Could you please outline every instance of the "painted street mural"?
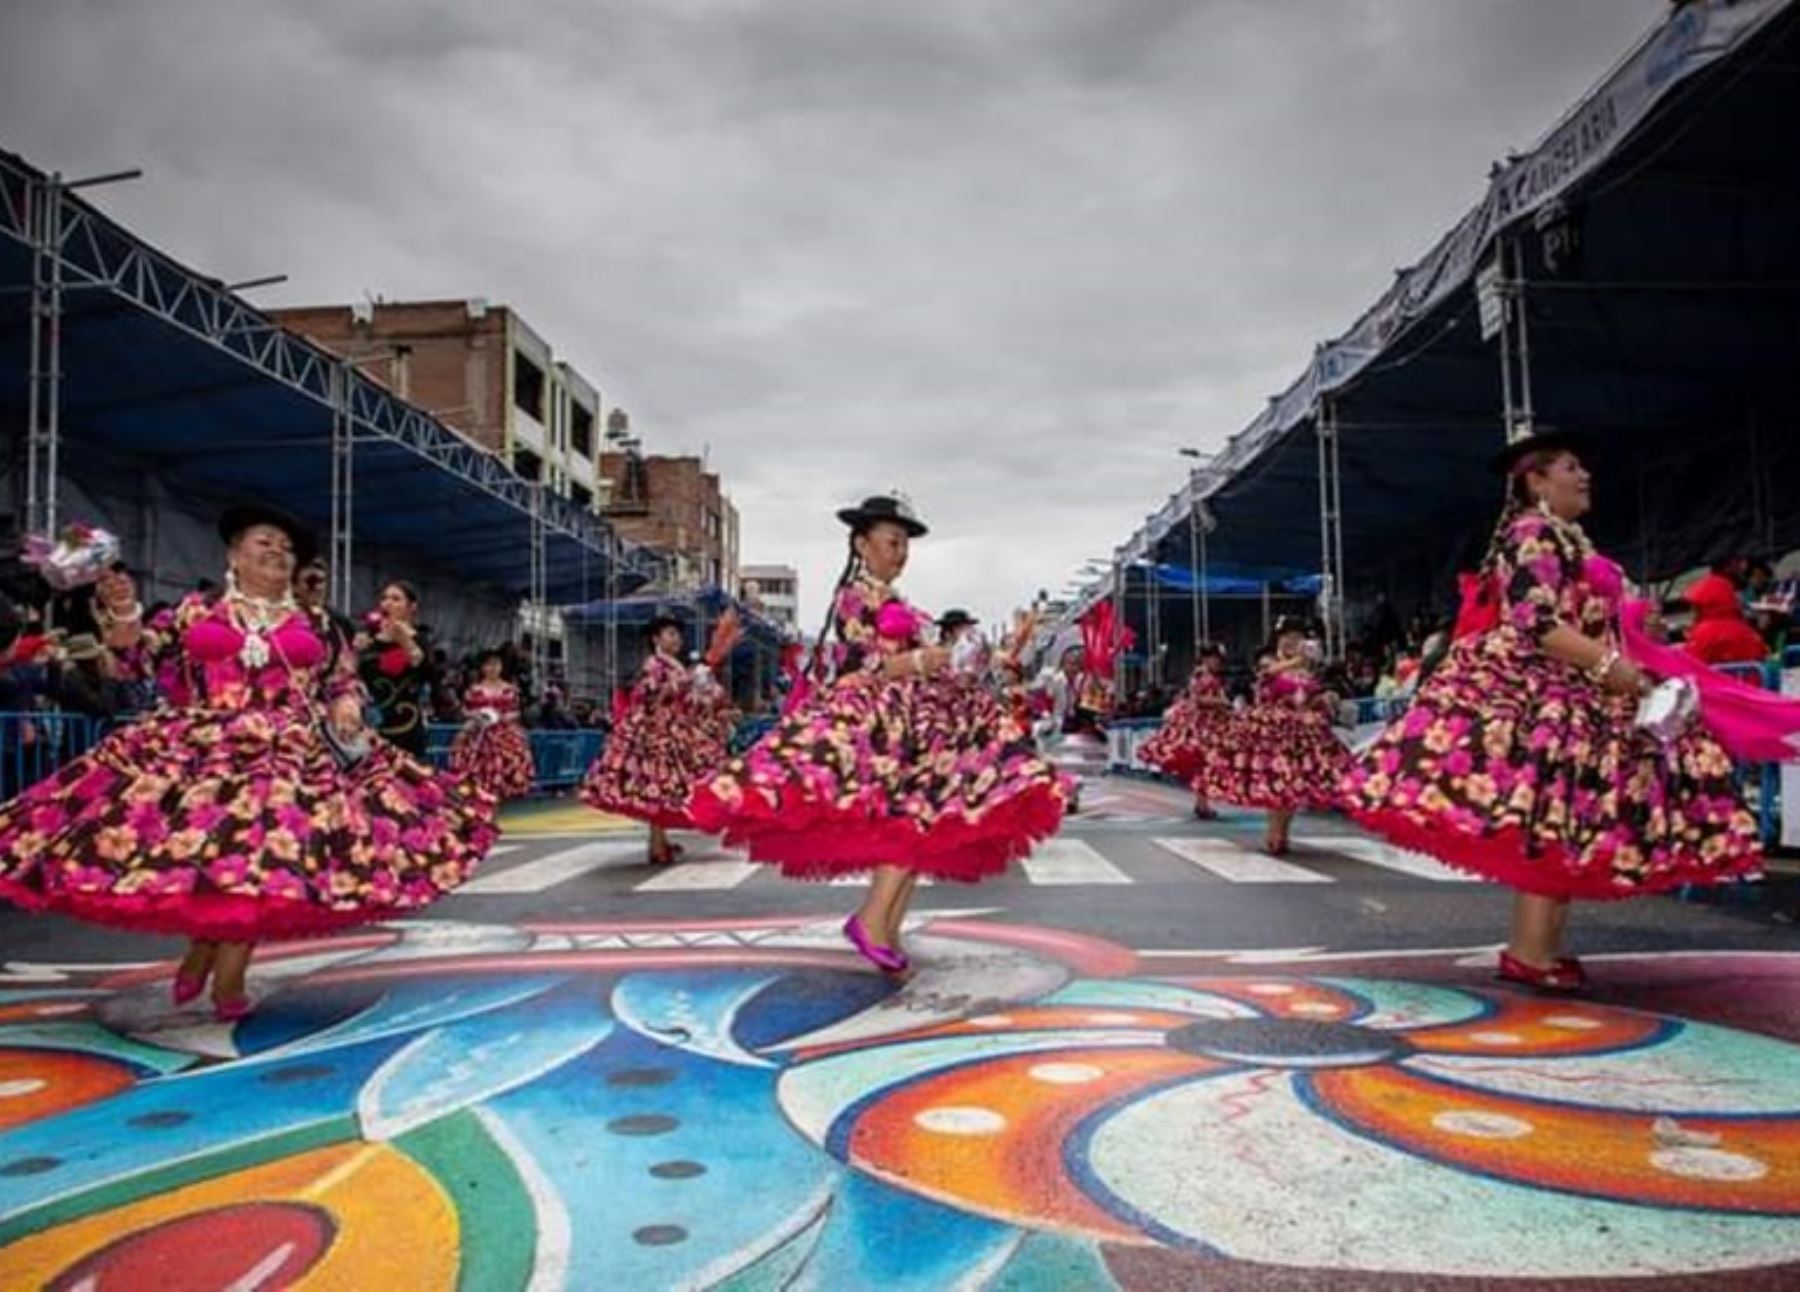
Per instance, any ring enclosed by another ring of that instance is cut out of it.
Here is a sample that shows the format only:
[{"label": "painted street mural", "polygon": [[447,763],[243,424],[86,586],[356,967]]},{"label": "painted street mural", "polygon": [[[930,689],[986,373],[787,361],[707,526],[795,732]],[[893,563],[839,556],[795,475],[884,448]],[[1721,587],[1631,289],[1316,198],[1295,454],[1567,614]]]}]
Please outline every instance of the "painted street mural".
[{"label": "painted street mural", "polygon": [[168,1007],[166,965],[106,969],[9,965],[0,994],[0,1286],[96,1292],[125,1288],[803,1289],[1062,1289],[1493,1286],[1793,1286],[1800,1277],[1800,1055],[1789,1010],[1800,994],[1800,954],[1613,957],[1602,963],[1618,989],[1602,1000],[1548,1000],[1499,990],[1459,954],[1391,958],[1145,956],[1093,938],[964,918],[923,917],[910,939],[924,968],[898,988],[855,967],[831,925],[798,920],[514,927],[426,921],[271,953],[256,970],[262,1010],[233,1028]]}]

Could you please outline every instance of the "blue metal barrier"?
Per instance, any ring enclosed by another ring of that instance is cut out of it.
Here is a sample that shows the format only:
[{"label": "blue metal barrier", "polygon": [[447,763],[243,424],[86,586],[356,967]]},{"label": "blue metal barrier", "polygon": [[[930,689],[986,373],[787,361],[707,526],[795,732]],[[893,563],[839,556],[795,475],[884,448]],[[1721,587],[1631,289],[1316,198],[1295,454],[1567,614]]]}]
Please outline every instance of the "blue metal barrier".
[{"label": "blue metal barrier", "polygon": [[82,715],[59,712],[0,712],[0,799],[9,798],[35,782],[52,774],[68,761],[88,751],[101,735],[100,725],[95,719]]}]

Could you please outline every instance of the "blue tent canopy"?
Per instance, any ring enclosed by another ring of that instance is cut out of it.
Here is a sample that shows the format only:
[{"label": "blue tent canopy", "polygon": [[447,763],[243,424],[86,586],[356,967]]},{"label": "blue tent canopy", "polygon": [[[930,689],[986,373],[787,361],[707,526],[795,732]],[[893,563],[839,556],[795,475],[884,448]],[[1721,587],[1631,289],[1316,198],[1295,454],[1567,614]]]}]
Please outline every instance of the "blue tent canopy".
[{"label": "blue tent canopy", "polygon": [[[543,520],[547,600],[577,600],[603,585],[614,562],[619,586],[635,589],[659,574],[655,554],[621,543],[602,521],[516,477],[500,459],[271,320],[217,283],[171,260],[66,191],[61,192],[63,304],[60,460],[64,472],[75,479],[163,472],[203,507],[252,496],[280,504],[325,531],[331,518],[333,426],[339,410],[353,431],[355,541],[406,550],[469,581],[530,595],[533,507]],[[26,423],[34,243],[30,212],[48,177],[17,157],[0,151],[0,413],[17,426]]]},{"label": "blue tent canopy", "polygon": [[1307,371],[1122,549],[1125,557],[1189,562],[1188,508],[1202,504],[1216,523],[1207,542],[1212,563],[1321,569],[1320,421],[1328,406],[1338,428],[1343,544],[1350,579],[1446,587],[1448,571],[1477,557],[1498,509],[1501,488],[1486,463],[1504,441],[1498,341],[1484,337],[1477,276],[1505,244],[1522,294],[1533,408],[1539,423],[1587,432],[1596,483],[1595,539],[1642,577],[1663,577],[1731,549],[1800,546],[1800,514],[1790,482],[1800,477],[1799,398],[1791,370],[1800,345],[1800,159],[1792,129],[1800,114],[1800,12],[1790,0],[1679,5],[1534,148],[1496,167],[1485,198],[1342,336],[1320,347]]}]

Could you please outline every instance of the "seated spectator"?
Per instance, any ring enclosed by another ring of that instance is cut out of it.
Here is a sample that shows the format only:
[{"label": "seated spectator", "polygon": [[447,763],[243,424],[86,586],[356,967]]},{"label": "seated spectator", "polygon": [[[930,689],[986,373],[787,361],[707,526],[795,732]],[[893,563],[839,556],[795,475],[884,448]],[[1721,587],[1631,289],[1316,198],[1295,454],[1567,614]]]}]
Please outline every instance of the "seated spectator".
[{"label": "seated spectator", "polygon": [[1739,590],[1750,562],[1737,559],[1719,565],[1688,589],[1685,598],[1694,611],[1694,623],[1688,635],[1687,650],[1692,656],[1710,665],[1759,662],[1768,657],[1768,645],[1746,619]]}]

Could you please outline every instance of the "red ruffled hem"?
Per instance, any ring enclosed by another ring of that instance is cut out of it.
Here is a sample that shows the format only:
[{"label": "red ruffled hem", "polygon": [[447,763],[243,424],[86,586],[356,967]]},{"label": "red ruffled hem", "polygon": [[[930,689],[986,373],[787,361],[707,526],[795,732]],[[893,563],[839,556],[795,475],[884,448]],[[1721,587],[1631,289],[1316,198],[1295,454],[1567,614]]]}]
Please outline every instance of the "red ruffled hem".
[{"label": "red ruffled hem", "polygon": [[696,790],[689,809],[699,829],[721,834],[728,845],[746,846],[753,861],[778,864],[786,877],[822,881],[888,864],[949,881],[975,882],[1004,872],[1008,865],[1028,854],[1033,842],[1056,832],[1065,808],[1061,785],[1033,787],[984,812],[977,821],[953,814],[926,828],[911,819],[882,817],[782,794],[774,802],[764,793],[752,790],[737,804],[726,803],[708,785]]},{"label": "red ruffled hem", "polygon": [[585,788],[579,794],[581,802],[593,809],[639,821],[647,825],[668,829],[698,829],[691,814],[686,809],[673,809],[603,796]]},{"label": "red ruffled hem", "polygon": [[1562,900],[1614,900],[1658,894],[1689,885],[1711,885],[1757,878],[1762,870],[1760,853],[1753,852],[1717,865],[1693,863],[1661,867],[1634,884],[1623,884],[1602,858],[1576,868],[1564,847],[1554,844],[1528,856],[1524,832],[1515,827],[1490,835],[1474,835],[1441,823],[1428,827],[1398,809],[1371,810],[1352,808],[1346,813],[1362,827],[1402,848],[1423,853],[1456,868],[1528,894]]},{"label": "red ruffled hem", "polygon": [[59,892],[45,893],[10,880],[0,879],[0,897],[34,913],[59,913],[94,924],[140,932],[215,941],[253,942],[322,936],[356,926],[402,917],[422,909],[426,903],[332,910],[305,901],[212,894],[160,895],[120,895]]}]

